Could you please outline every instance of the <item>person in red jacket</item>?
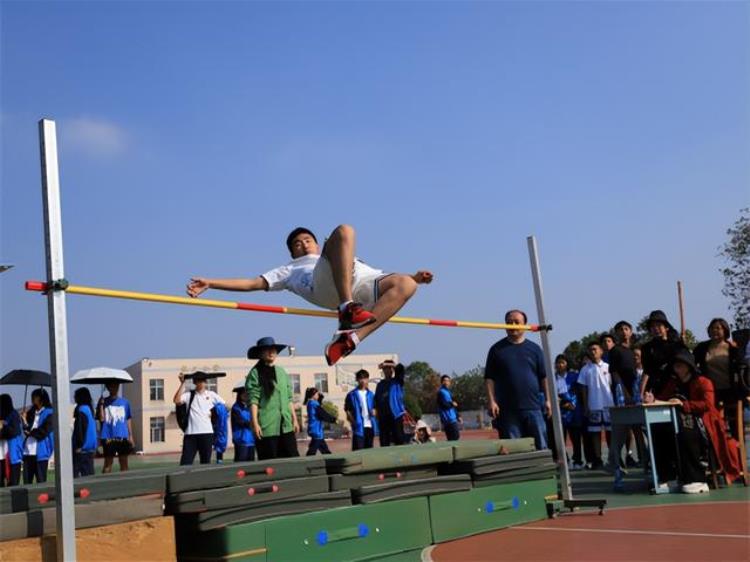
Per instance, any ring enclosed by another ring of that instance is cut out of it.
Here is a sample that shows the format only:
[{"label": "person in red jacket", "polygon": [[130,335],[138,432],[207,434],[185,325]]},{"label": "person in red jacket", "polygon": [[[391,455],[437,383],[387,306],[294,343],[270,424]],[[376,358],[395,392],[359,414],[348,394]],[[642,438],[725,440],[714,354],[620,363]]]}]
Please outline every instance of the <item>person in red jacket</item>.
[{"label": "person in red jacket", "polygon": [[[715,399],[713,383],[699,373],[693,356],[688,350],[678,351],[673,360],[672,367],[675,376],[666,382],[656,398],[678,404],[680,411],[680,431],[677,435],[680,451],[680,465],[679,469],[683,492],[688,493],[708,492],[705,475],[705,470],[700,460],[703,455],[705,444],[704,429],[711,447],[728,484],[739,478],[741,473],[736,443],[728,437],[724,424],[715,406]],[[654,396],[647,392],[646,402],[654,401]]]}]

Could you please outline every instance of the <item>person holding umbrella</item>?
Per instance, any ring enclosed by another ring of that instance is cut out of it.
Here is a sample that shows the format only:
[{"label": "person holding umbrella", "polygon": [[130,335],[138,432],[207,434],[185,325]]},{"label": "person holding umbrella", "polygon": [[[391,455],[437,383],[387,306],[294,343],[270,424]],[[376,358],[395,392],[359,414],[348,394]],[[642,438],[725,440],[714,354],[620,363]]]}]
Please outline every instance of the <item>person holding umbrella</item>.
[{"label": "person holding umbrella", "polygon": [[128,456],[134,451],[134,445],[130,403],[126,398],[118,396],[120,384],[118,380],[109,380],[104,384],[108,392],[108,397],[100,397],[97,407],[97,416],[101,423],[101,429],[100,436],[104,457],[103,473],[111,473],[115,455],[118,459],[121,472],[129,470]]},{"label": "person holding umbrella", "polygon": [[47,476],[48,462],[54,451],[53,428],[53,410],[48,393],[44,389],[40,388],[34,390],[31,395],[32,407],[26,412],[24,432],[25,436],[23,456],[24,484],[41,483],[46,482]]},{"label": "person holding umbrella", "polygon": [[23,460],[23,445],[24,441],[23,424],[21,417],[15,409],[13,404],[12,397],[8,394],[1,394],[0,399],[0,487],[18,485],[20,481],[21,471]]}]

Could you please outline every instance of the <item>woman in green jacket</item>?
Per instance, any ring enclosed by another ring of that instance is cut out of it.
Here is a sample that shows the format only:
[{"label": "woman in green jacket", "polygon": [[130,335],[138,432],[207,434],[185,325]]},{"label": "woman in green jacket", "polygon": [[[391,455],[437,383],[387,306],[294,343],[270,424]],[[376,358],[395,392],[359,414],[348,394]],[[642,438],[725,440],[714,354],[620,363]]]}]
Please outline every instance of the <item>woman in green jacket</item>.
[{"label": "woman in green jacket", "polygon": [[259,359],[247,376],[246,383],[251,409],[253,429],[257,439],[258,460],[299,456],[295,435],[299,430],[299,424],[294,411],[292,386],[285,368],[273,365],[279,353],[287,345],[276,344],[272,337],[264,337],[248,350],[248,359]]}]

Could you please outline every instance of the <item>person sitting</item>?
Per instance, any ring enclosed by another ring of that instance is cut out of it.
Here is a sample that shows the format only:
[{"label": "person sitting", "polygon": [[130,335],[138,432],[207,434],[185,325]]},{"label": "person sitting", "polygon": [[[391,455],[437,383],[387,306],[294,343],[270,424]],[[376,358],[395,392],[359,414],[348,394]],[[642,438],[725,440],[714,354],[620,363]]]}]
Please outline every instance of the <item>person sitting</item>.
[{"label": "person sitting", "polygon": [[[644,402],[649,403],[656,399],[665,400],[677,405],[679,409],[678,421],[680,425],[677,439],[679,450],[679,473],[683,492],[692,494],[708,492],[704,467],[701,461],[706,450],[710,446],[728,485],[740,477],[739,461],[736,443],[728,438],[724,424],[715,406],[714,388],[712,382],[698,371],[694,357],[688,350],[678,351],[672,362],[672,367],[675,377],[667,381],[658,395],[647,393],[644,397]],[[653,447],[658,448],[661,444],[657,442]],[[665,477],[660,473],[660,481]]]},{"label": "person sitting", "polygon": [[432,437],[430,428],[423,420],[419,420],[416,425],[416,429],[411,444],[421,444],[432,443],[436,442],[436,438]]}]

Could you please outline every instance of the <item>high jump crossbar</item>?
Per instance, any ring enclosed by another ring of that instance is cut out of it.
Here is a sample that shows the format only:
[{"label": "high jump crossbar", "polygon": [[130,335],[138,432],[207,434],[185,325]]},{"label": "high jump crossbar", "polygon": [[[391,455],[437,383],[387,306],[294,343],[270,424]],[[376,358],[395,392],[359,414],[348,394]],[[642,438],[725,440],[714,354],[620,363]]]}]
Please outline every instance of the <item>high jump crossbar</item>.
[{"label": "high jump crossbar", "polygon": [[[317,317],[336,318],[338,314],[333,311],[308,309],[291,307],[262,305],[249,303],[173,296],[160,294],[99,288],[68,284],[64,279],[50,285],[42,281],[26,281],[25,286],[26,290],[45,293],[51,290],[62,290],[67,293],[90,296],[184,305],[270,313]],[[498,330],[503,329],[522,330],[535,332],[552,330],[552,326],[544,324],[527,324],[523,325],[515,324],[433,319],[395,316],[387,321],[394,323],[432,326]]]}]

